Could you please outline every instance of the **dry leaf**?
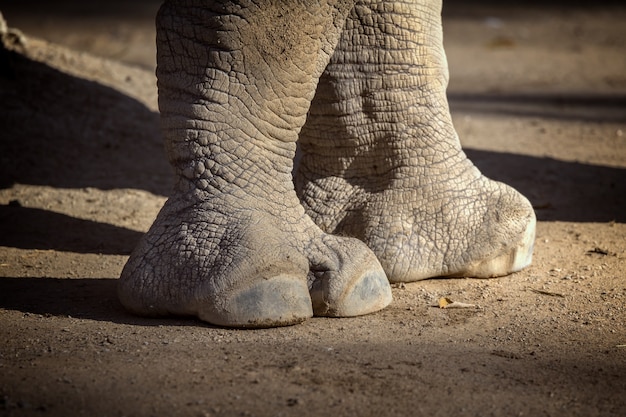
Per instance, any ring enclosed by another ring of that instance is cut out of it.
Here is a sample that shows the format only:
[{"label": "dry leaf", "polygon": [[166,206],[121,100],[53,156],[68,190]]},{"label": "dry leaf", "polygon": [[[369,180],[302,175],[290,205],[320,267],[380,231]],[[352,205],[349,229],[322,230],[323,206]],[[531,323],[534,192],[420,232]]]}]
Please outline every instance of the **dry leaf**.
[{"label": "dry leaf", "polygon": [[447,308],[445,309],[454,308],[478,308],[479,306],[475,304],[472,304],[454,301],[449,298],[445,297],[443,297],[439,299],[439,308]]},{"label": "dry leaf", "polygon": [[453,302],[453,301],[448,298],[447,298],[444,297],[440,298],[438,304],[440,309],[441,308],[447,308],[445,307]]}]

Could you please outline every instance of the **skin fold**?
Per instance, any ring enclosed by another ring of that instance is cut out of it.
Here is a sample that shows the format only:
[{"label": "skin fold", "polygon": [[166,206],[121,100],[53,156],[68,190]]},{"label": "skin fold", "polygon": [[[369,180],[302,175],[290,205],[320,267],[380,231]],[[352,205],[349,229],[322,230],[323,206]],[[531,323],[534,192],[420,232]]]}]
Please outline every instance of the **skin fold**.
[{"label": "skin fold", "polygon": [[[122,271],[118,292],[123,305],[140,315],[192,315],[214,324],[235,327],[262,327],[295,324],[313,315],[342,317],[366,314],[382,309],[392,301],[389,281],[409,281],[443,275],[496,276],[519,270],[530,263],[535,221],[529,201],[511,188],[484,178],[465,156],[451,122],[446,99],[447,67],[441,39],[440,2],[259,1],[167,1],[157,15],[157,71],[161,120],[168,156],[177,178],[174,191]],[[294,179],[292,174],[297,142],[303,155]]]}]

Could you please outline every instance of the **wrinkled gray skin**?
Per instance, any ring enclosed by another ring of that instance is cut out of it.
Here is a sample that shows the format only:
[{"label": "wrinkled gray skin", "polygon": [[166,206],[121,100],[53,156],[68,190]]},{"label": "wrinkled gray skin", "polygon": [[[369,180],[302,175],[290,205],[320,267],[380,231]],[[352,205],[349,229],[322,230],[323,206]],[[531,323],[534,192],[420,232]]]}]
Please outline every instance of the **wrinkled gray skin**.
[{"label": "wrinkled gray skin", "polygon": [[[142,315],[193,315],[214,324],[237,327],[261,327],[294,324],[312,316],[354,316],[376,311],[391,303],[390,282],[413,281],[436,276],[500,276],[520,269],[530,264],[536,220],[530,203],[512,188],[485,178],[464,155],[451,121],[445,93],[448,76],[442,38],[440,1],[423,0],[402,2],[321,0],[242,0],[221,2],[173,1],[164,3],[157,18],[159,104],[168,155],[177,175],[176,188],[123,270],[119,287],[120,299],[129,310]],[[303,154],[293,186],[292,168],[298,139]]]}]

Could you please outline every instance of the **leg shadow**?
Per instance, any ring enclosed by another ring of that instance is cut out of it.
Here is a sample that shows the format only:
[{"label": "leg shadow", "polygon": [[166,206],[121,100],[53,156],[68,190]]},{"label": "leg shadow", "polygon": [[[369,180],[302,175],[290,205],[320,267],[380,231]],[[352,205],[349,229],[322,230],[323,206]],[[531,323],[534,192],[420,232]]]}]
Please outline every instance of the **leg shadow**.
[{"label": "leg shadow", "polygon": [[[146,190],[159,195],[167,195],[173,183],[170,167],[166,159],[159,127],[159,116],[140,102],[114,89],[86,79],[75,77],[9,49],[0,42],[0,125],[3,129],[0,144],[0,188],[9,188],[15,183],[50,186],[60,188],[76,188],[93,187],[101,189],[133,188]],[[50,51],[42,50],[40,45],[31,52],[40,55],[47,53],[80,66],[86,58],[79,53],[59,52],[51,46]],[[111,76],[102,69],[103,77]],[[146,77],[155,78],[147,70]],[[129,74],[126,81],[134,82]]]},{"label": "leg shadow", "polygon": [[626,170],[624,169],[562,161],[551,158],[542,158],[512,154],[469,149],[465,149],[466,154],[487,177],[511,185],[527,197],[535,208],[538,220],[549,221],[594,222],[626,222]]},{"label": "leg shadow", "polygon": [[0,246],[28,249],[53,250],[81,253],[97,253],[111,255],[128,255],[136,245],[143,233],[112,225],[88,220],[79,219],[62,214],[40,209],[22,207],[14,203],[9,205],[0,205]]},{"label": "leg shadow", "polygon": [[205,326],[211,326],[194,318],[144,318],[131,315],[123,307],[117,299],[117,279],[110,278],[86,278],[72,279],[50,278],[46,277],[40,278],[31,277],[15,278],[1,277],[0,282],[0,309],[19,311],[28,314],[37,314],[47,317],[52,316],[67,317],[145,326],[171,325],[180,326]]}]

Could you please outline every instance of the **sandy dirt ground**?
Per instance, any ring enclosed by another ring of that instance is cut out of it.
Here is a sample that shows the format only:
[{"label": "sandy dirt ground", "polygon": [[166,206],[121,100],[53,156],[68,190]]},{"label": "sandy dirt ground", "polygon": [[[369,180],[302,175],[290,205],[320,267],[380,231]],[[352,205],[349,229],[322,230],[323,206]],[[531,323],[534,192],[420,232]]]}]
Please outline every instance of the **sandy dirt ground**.
[{"label": "sandy dirt ground", "polygon": [[[85,2],[33,2],[0,2],[8,26],[22,29],[4,35],[8,49],[0,49],[0,416],[9,416],[509,416],[626,416],[626,7],[595,2],[593,6],[528,3],[518,6],[456,1],[446,4],[444,26],[451,76],[449,95],[454,120],[467,152],[485,174],[514,186],[531,199],[539,219],[533,265],[524,271],[498,279],[436,279],[393,287],[393,305],[376,314],[350,319],[315,318],[293,327],[248,331],[218,328],[190,319],[147,320],[126,313],[115,297],[116,280],[128,255],[165,200],[172,181],[159,134],[154,73],[153,16],[159,4],[152,1],[89,3]],[[441,296],[478,306],[465,309],[435,308]]]}]

